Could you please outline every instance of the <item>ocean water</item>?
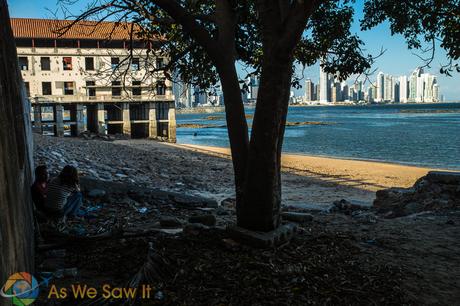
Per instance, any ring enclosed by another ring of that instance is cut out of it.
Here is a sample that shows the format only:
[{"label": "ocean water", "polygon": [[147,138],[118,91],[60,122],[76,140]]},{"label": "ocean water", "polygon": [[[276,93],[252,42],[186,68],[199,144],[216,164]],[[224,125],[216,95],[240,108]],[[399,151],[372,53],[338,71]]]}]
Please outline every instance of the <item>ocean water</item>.
[{"label": "ocean water", "polygon": [[[313,125],[286,127],[283,151],[291,153],[379,161],[411,165],[460,170],[460,103],[444,103],[442,104],[418,104],[355,106],[290,107],[288,114],[288,121],[317,121],[330,124],[327,125]],[[226,128],[177,128],[177,143],[229,147],[228,136]],[[211,114],[177,114],[177,123],[191,123],[225,125],[224,113],[215,113]],[[205,120],[209,116],[221,116],[220,120]],[[253,114],[254,109],[247,109],[246,114]]]}]

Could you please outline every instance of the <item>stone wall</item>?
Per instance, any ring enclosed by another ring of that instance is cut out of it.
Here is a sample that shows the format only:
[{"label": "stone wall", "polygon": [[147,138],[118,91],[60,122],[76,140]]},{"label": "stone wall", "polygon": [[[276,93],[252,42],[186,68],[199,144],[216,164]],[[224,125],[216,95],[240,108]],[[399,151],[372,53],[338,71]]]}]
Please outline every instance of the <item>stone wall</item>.
[{"label": "stone wall", "polygon": [[[10,26],[6,0],[0,0],[0,287],[4,284],[6,279],[15,272],[33,272],[33,248],[34,242],[32,208],[30,196],[31,172],[31,139],[30,119],[24,89],[18,67],[16,49]],[[7,299],[1,298],[0,305],[9,305]]]}]

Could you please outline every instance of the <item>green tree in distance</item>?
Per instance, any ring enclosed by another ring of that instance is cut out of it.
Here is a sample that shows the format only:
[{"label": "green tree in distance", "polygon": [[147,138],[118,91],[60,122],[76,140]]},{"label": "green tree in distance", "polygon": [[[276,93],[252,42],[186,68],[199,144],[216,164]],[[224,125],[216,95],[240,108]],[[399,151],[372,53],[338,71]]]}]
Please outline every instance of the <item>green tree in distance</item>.
[{"label": "green tree in distance", "polygon": [[[152,52],[164,53],[171,60],[162,68],[168,77],[168,71],[176,71],[184,81],[205,88],[215,84],[220,80],[223,91],[227,125],[234,171],[238,225],[251,230],[269,231],[278,227],[280,223],[281,189],[281,154],[291,86],[299,83],[294,74],[296,65],[310,66],[320,60],[325,71],[334,74],[342,81],[352,75],[369,72],[374,58],[365,54],[363,43],[350,29],[354,15],[354,1],[344,0],[259,0],[253,1],[217,0],[96,0],[81,14],[72,18],[76,21],[90,19],[101,21],[117,19],[122,27],[130,23],[133,37],[149,42],[161,38],[160,43],[155,43]],[[449,73],[459,66],[452,61],[459,60],[459,1],[417,0],[365,0],[365,17],[361,20],[362,30],[369,29],[388,20],[393,34],[400,33],[406,38],[409,48],[421,49],[427,41],[436,46],[437,40],[447,52],[450,61],[441,72]],[[246,66],[260,77],[259,91],[250,136],[246,122],[236,62]],[[71,7],[72,1],[62,1],[65,8]]]}]

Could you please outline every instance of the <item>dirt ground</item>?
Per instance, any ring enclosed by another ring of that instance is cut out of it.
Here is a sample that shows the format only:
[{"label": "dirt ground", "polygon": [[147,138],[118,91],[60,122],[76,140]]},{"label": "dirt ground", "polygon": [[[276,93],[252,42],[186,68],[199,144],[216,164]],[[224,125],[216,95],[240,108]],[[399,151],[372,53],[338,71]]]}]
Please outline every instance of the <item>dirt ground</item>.
[{"label": "dirt ground", "polygon": [[[149,188],[153,187],[180,193],[213,197],[218,201],[232,195],[231,165],[226,158],[154,142],[140,141],[126,141],[108,142],[37,137],[35,160],[60,164],[74,162],[91,178],[91,169],[108,173],[101,182],[114,186],[107,188],[108,195],[100,199],[90,199],[85,192],[85,208],[96,207],[92,218],[73,222],[87,233],[113,228],[115,223],[123,223],[123,233],[96,240],[85,237],[74,240],[53,237],[44,231],[45,240],[37,254],[37,272],[76,267],[79,274],[75,277],[54,278],[51,283],[64,288],[76,283],[91,285],[99,289],[104,283],[113,286],[133,286],[137,274],[139,283],[148,282],[154,286],[154,298],[136,300],[133,305],[394,305],[457,305],[460,297],[460,212],[427,213],[392,219],[384,219],[367,210],[358,214],[336,211],[319,210],[318,207],[329,207],[332,201],[343,198],[372,200],[374,192],[358,186],[343,185],[313,176],[288,173],[283,176],[285,188],[293,196],[307,186],[314,185],[317,190],[307,202],[302,194],[297,201],[288,202],[284,210],[313,213],[313,221],[300,223],[298,233],[290,243],[275,249],[261,250],[246,246],[230,238],[224,227],[235,221],[234,205],[227,201],[217,208],[191,206],[172,197],[155,198]],[[125,299],[51,299],[42,294],[39,305],[128,305]],[[213,227],[188,228],[190,215],[210,213],[216,216],[217,224]],[[163,217],[177,218],[181,224],[177,231],[165,230],[159,223]],[[54,249],[66,249],[64,258],[51,258],[47,252]],[[134,190],[121,191],[117,183],[135,186]],[[152,250],[148,261],[149,244]]]}]

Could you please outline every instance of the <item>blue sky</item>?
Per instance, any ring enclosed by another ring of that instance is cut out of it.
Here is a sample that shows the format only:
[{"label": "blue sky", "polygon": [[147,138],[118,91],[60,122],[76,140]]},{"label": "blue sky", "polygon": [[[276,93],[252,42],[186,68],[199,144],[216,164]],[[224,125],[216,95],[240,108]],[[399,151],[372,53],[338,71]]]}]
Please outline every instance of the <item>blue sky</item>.
[{"label": "blue sky", "polygon": [[[408,50],[404,39],[400,36],[391,36],[388,24],[382,24],[371,30],[364,32],[360,32],[358,22],[359,19],[362,15],[363,0],[357,0],[356,5],[356,10],[355,23],[353,27],[353,32],[358,33],[365,43],[367,51],[373,54],[378,54],[382,47],[387,50],[377,61],[374,67],[383,72],[397,76],[402,75],[409,75],[412,70],[423,64],[422,60],[412,53],[414,51]],[[56,11],[57,0],[7,0],[8,2],[11,17],[49,18],[53,18],[53,14],[49,11]],[[438,49],[431,68],[425,70],[438,76],[438,82],[441,88],[441,93],[445,96],[446,100],[460,100],[460,74],[455,74],[451,77],[440,75],[439,70],[440,64],[446,63],[445,51]],[[319,65],[306,68],[304,73],[305,77],[310,78],[316,83],[319,78]],[[90,0],[80,0],[70,8],[71,11],[77,13],[84,8],[85,4],[90,3]],[[295,92],[298,95],[303,94],[303,88]]]}]

